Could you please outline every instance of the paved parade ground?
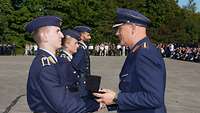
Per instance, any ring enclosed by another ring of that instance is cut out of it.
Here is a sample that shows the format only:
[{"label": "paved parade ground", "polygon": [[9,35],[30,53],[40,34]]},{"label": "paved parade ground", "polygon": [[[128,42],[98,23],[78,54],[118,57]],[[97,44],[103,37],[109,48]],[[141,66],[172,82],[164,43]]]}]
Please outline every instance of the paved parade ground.
[{"label": "paved parade ground", "polygon": [[[169,59],[165,59],[166,63],[167,73],[167,83],[165,100],[166,100],[167,109],[168,113],[200,113],[200,64],[188,62],[173,60]],[[33,57],[27,56],[19,56],[13,57],[5,56],[1,56],[0,59],[0,113],[31,113],[27,106],[26,99],[26,83],[29,67]],[[102,81],[101,88],[110,88],[117,91],[118,83],[118,75],[120,71],[125,58],[126,57],[91,57],[91,65],[92,65],[91,69],[93,74],[102,76]]]}]

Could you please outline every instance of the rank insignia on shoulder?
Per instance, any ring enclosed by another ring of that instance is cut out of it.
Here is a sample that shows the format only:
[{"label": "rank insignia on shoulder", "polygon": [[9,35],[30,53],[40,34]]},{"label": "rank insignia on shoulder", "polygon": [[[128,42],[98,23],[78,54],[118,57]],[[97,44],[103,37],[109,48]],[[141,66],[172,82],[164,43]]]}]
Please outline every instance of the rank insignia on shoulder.
[{"label": "rank insignia on shoulder", "polygon": [[50,56],[48,57],[43,57],[41,58],[42,66],[47,66],[48,65],[55,64],[56,63],[52,57]]},{"label": "rank insignia on shoulder", "polygon": [[48,57],[43,57],[41,58],[42,66],[45,66],[50,65],[50,61],[49,61]]}]

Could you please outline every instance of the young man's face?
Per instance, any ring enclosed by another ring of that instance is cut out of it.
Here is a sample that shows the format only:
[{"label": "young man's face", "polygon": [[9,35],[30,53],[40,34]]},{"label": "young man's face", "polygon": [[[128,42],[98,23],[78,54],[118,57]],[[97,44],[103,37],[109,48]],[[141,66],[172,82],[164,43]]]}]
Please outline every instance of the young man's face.
[{"label": "young man's face", "polygon": [[76,53],[79,46],[78,41],[77,40],[73,38],[70,38],[66,40],[64,44],[67,50],[68,51],[72,54]]},{"label": "young man's face", "polygon": [[92,38],[91,37],[90,33],[86,32],[82,32],[81,35],[81,39],[84,41],[88,41]]},{"label": "young man's face", "polygon": [[61,47],[61,39],[64,37],[59,27],[54,26],[50,26],[48,27],[48,31],[47,35],[49,44],[55,49],[57,49]]}]

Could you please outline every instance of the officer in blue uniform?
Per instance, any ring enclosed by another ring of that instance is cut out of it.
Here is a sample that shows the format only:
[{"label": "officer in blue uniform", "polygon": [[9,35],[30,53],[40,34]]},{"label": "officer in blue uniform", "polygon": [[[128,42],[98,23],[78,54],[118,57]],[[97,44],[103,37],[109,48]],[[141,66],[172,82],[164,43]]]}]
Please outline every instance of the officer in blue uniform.
[{"label": "officer in blue uniform", "polygon": [[164,96],[166,80],[166,71],[164,61],[160,53],[156,48],[150,41],[146,34],[146,29],[150,22],[150,20],[146,17],[137,11],[123,8],[117,8],[117,23],[113,27],[117,28],[116,36],[118,36],[121,42],[121,44],[125,45],[129,47],[130,51],[126,59],[120,74],[119,76],[120,80],[119,87],[120,91],[118,94],[108,89],[99,90],[104,94],[95,93],[93,94],[101,99],[97,99],[98,102],[102,102],[108,105],[108,110],[113,110],[117,109],[118,113],[166,113],[166,110],[164,102]]},{"label": "officer in blue uniform", "polygon": [[[61,19],[55,16],[43,16],[35,19],[26,25],[26,32],[32,33],[33,37],[37,44],[39,48],[35,57],[30,67],[28,79],[27,84],[27,99],[29,107],[34,113],[84,113],[89,112],[89,108],[90,100],[85,100],[79,97],[77,90],[76,83],[74,86],[71,76],[65,76],[68,75],[72,75],[71,64],[62,66],[62,63],[58,63],[58,59],[55,55],[56,49],[61,48],[61,39],[63,35],[60,29]],[[62,73],[64,69],[61,68],[69,68],[69,70],[65,71],[67,74]]]},{"label": "officer in blue uniform", "polygon": [[90,60],[89,53],[86,43],[87,42],[91,39],[90,32],[91,32],[91,28],[90,28],[87,26],[77,26],[73,29],[79,32],[80,34],[80,39],[79,43],[80,47],[78,50],[78,51],[74,56],[73,62],[77,65],[79,66],[79,68],[83,70],[86,76],[89,76],[91,74],[90,71]]},{"label": "officer in blue uniform", "polygon": [[91,96],[86,87],[86,80],[87,76],[90,76],[91,75],[90,68],[90,60],[89,53],[86,43],[87,42],[91,39],[90,33],[91,29],[87,26],[77,26],[73,29],[79,32],[80,33],[80,37],[79,46],[80,46],[76,54],[74,54],[74,57],[72,61],[81,71],[81,74],[82,78],[80,83],[82,87],[81,89],[81,93],[83,97],[90,96]]},{"label": "officer in blue uniform", "polygon": [[[60,74],[66,74],[68,82],[67,82],[69,89],[72,85],[74,90],[75,88],[76,94],[78,98],[81,98],[87,102],[87,107],[86,105],[87,111],[93,112],[96,111],[100,108],[100,104],[96,102],[97,101],[93,98],[87,97],[82,97],[82,90],[83,90],[81,85],[82,79],[83,78],[81,74],[81,70],[72,62],[73,57],[72,55],[76,53],[79,46],[78,42],[80,39],[80,33],[74,30],[68,29],[63,31],[64,37],[62,40],[62,50],[60,54],[59,63],[60,66],[58,67],[63,67],[58,69]],[[68,73],[69,72],[71,73]]]},{"label": "officer in blue uniform", "polygon": [[72,61],[73,55],[74,54],[76,53],[79,46],[78,41],[80,40],[80,36],[79,32],[75,31],[76,30],[66,29],[68,30],[63,30],[64,39],[63,37],[62,42],[62,49],[59,56],[62,58],[63,58],[69,61],[70,62]]}]

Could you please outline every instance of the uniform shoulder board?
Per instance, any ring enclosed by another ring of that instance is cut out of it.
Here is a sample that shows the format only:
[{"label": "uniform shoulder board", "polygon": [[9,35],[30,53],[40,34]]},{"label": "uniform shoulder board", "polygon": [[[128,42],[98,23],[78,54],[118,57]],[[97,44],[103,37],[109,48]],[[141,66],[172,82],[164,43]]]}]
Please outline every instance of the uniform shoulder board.
[{"label": "uniform shoulder board", "polygon": [[53,64],[55,64],[56,63],[52,57],[50,56],[48,57],[43,57],[41,58],[42,66],[47,66]]},{"label": "uniform shoulder board", "polygon": [[48,57],[42,57],[41,60],[42,66],[45,66],[50,65],[50,61],[49,61]]}]

